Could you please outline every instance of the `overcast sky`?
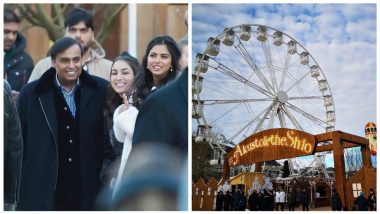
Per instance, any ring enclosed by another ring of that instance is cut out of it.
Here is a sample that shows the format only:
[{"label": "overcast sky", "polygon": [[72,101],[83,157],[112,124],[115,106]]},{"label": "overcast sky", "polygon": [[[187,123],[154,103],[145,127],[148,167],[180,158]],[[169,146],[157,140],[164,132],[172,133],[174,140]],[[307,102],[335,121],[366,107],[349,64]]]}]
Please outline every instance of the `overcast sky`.
[{"label": "overcast sky", "polygon": [[228,4],[192,4],[193,60],[196,53],[204,51],[207,45],[207,39],[211,36],[215,37],[222,32],[224,28],[244,24],[263,24],[281,30],[294,38],[308,50],[318,63],[323,71],[329,83],[335,101],[336,119],[335,129],[361,136],[364,136],[364,127],[366,123],[371,121],[376,123],[376,4],[242,4],[238,5]]}]

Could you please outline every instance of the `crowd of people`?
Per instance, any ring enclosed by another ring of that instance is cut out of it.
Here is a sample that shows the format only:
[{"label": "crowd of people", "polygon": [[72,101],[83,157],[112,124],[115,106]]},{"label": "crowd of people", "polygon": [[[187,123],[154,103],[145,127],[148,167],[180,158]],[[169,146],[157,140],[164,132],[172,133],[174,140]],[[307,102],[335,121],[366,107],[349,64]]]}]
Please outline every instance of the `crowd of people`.
[{"label": "crowd of people", "polygon": [[[180,186],[187,180],[187,101],[187,89],[188,81],[187,60],[181,58],[182,53],[175,40],[168,35],[155,36],[150,42],[140,63],[138,59],[127,52],[122,52],[113,62],[105,58],[105,51],[95,39],[93,15],[83,8],[73,8],[64,18],[65,35],[54,43],[49,52],[49,56],[41,60],[34,66],[30,56],[25,51],[26,41],[20,32],[20,20],[15,12],[9,9],[4,9],[4,101],[5,105],[4,118],[5,145],[4,150],[5,177],[4,210],[13,210],[42,211],[119,210],[187,210],[187,196],[187,189]],[[152,196],[160,198],[171,197],[171,200],[162,200],[159,207],[145,201],[152,200]]]},{"label": "crowd of people", "polygon": [[[281,186],[274,192],[270,189],[256,190],[252,190],[248,197],[239,189],[231,195],[228,190],[225,195],[222,191],[219,191],[216,200],[216,210],[223,210],[225,211],[230,210],[234,210],[243,211],[247,209],[251,211],[274,211],[272,210],[280,211],[278,210],[284,211],[286,206],[289,210],[289,211],[293,211],[298,202],[302,205],[303,209],[309,211],[309,204],[310,200],[305,190],[300,193],[298,197],[291,187],[289,190],[287,195]],[[299,201],[296,199],[300,199]]]},{"label": "crowd of people", "polygon": [[376,205],[376,200],[377,202],[376,195],[373,189],[372,188],[369,190],[369,194],[368,197],[365,197],[365,193],[364,192],[360,192],[359,196],[355,199],[354,204],[357,206],[352,210],[365,211],[375,211],[377,210]]},{"label": "crowd of people", "polygon": [[309,205],[310,201],[307,193],[305,188],[297,197],[297,193],[290,188],[287,195],[281,186],[274,191],[270,189],[256,190],[255,189],[247,196],[239,189],[235,192],[230,193],[228,190],[226,193],[219,191],[216,197],[216,210],[221,211],[226,211],[231,210],[242,211],[246,210],[255,211],[274,211],[272,210],[280,211],[278,210],[284,211],[286,206],[290,211],[294,211],[294,209],[297,204],[301,204],[305,212],[305,210],[309,211]]},{"label": "crowd of people", "polygon": [[[309,211],[310,203],[311,203],[309,195],[310,193],[304,188],[298,193],[291,187],[286,194],[281,186],[274,191],[269,189],[258,190],[254,190],[246,196],[245,193],[238,189],[232,192],[228,191],[225,192],[219,191],[216,196],[215,211],[243,211],[247,210],[252,211],[283,211],[287,209],[294,212],[296,207],[301,206],[303,211]],[[355,198],[353,210],[366,211],[376,211],[376,195],[372,188],[367,199],[362,191],[357,198]],[[341,211],[343,208],[340,196],[336,189],[332,189],[331,206],[332,211]]]}]

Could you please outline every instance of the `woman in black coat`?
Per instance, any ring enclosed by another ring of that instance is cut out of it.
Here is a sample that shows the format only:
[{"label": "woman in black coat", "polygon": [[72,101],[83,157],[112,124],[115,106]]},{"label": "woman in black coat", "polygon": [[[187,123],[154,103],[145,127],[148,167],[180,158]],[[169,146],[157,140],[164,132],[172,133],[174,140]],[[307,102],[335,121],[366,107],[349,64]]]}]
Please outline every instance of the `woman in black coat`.
[{"label": "woman in black coat", "polygon": [[333,189],[333,194],[331,199],[332,201],[332,210],[335,211],[340,211],[342,208],[342,204],[341,199],[339,193],[335,190],[337,189]]},{"label": "woman in black coat", "polygon": [[300,194],[300,202],[302,206],[303,211],[309,211],[309,205],[310,199],[309,201],[308,191],[307,193],[306,189],[305,190],[304,188]]}]

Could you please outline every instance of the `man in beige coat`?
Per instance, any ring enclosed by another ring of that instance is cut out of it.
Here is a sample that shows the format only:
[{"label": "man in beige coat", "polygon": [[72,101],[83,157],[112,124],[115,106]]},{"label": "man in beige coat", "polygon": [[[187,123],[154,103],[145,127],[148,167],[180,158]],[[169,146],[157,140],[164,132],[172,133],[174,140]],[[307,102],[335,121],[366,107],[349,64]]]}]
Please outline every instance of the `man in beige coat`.
[{"label": "man in beige coat", "polygon": [[[65,28],[65,36],[74,38],[76,40],[81,44],[84,50],[83,58],[83,70],[89,73],[89,74],[97,76],[109,81],[110,75],[110,70],[113,63],[109,60],[105,59],[105,52],[99,43],[95,40],[94,33],[93,16],[87,11],[83,9],[79,8],[75,8],[70,11],[68,15],[66,16],[64,24]],[[40,78],[44,72],[48,70],[52,66],[50,57],[46,57],[38,62],[35,66],[29,79],[28,82],[30,82]]]}]

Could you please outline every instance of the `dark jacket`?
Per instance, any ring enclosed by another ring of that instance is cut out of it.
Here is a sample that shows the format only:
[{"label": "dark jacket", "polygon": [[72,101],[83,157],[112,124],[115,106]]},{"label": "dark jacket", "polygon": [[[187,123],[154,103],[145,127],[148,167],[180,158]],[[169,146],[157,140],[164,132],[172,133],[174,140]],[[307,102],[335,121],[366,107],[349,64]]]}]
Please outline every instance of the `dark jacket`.
[{"label": "dark jacket", "polygon": [[228,191],[224,197],[223,202],[223,207],[224,211],[229,211],[231,210],[232,198],[231,194]]},{"label": "dark jacket", "polygon": [[240,191],[235,192],[232,196],[233,204],[233,210],[237,211],[238,209],[239,211],[239,203],[242,197]]},{"label": "dark jacket", "polygon": [[4,75],[6,75],[6,78],[12,89],[19,92],[22,86],[26,84],[32,71],[34,66],[33,61],[29,54],[24,51],[26,46],[26,41],[22,34],[18,33],[16,42],[12,48],[5,53],[4,58]]},{"label": "dark jacket", "polygon": [[[56,72],[54,68],[50,68],[41,78],[26,85],[21,92],[20,98],[18,104],[19,113],[22,127],[24,144],[24,154],[22,174],[20,190],[20,210],[52,210],[54,206],[54,198],[57,182],[59,164],[57,111],[54,97],[56,93],[54,83]],[[82,72],[80,79],[80,105],[76,107],[80,114],[78,125],[79,129],[79,147],[81,174],[81,184],[82,188],[81,201],[81,206],[83,210],[91,210],[100,185],[99,176],[101,170],[104,157],[104,147],[107,139],[104,127],[104,119],[103,110],[105,102],[105,93],[108,83],[103,79],[89,75],[87,72]]]},{"label": "dark jacket", "polygon": [[333,193],[331,200],[332,200],[332,210],[335,211],[340,211],[342,208],[342,204],[341,199],[339,193],[335,192],[337,193]]},{"label": "dark jacket", "polygon": [[359,196],[355,199],[354,204],[356,204],[358,208],[358,211],[368,211],[368,208],[367,208],[369,204],[368,201],[368,200],[365,196],[361,195]]},{"label": "dark jacket", "polygon": [[21,127],[17,110],[12,98],[11,89],[8,83],[4,80],[4,203],[11,204],[16,204],[18,200],[19,182],[20,182],[23,146],[22,137]]},{"label": "dark jacket", "polygon": [[250,211],[254,211],[258,210],[258,206],[259,200],[258,194],[255,192],[254,192],[249,196],[248,201],[249,209]]},{"label": "dark jacket", "polygon": [[223,209],[223,204],[224,196],[222,192],[218,192],[217,196],[216,197],[216,209],[214,210],[218,211],[222,211]]},{"label": "dark jacket", "polygon": [[308,205],[309,203],[309,199],[308,192],[303,192],[303,190],[300,194],[300,204],[304,205]]},{"label": "dark jacket", "polygon": [[376,211],[376,194],[374,193],[370,193],[368,197],[369,204],[370,210],[371,211]]},{"label": "dark jacket", "polygon": [[296,203],[296,196],[294,192],[288,192],[287,196],[287,200],[288,204],[293,205],[297,204]]},{"label": "dark jacket", "polygon": [[144,142],[158,142],[170,144],[187,154],[188,143],[188,139],[187,135],[188,131],[188,104],[187,88],[188,82],[188,73],[186,69],[178,79],[159,89],[155,92],[148,96],[141,106],[136,123],[133,138],[133,144]]}]

